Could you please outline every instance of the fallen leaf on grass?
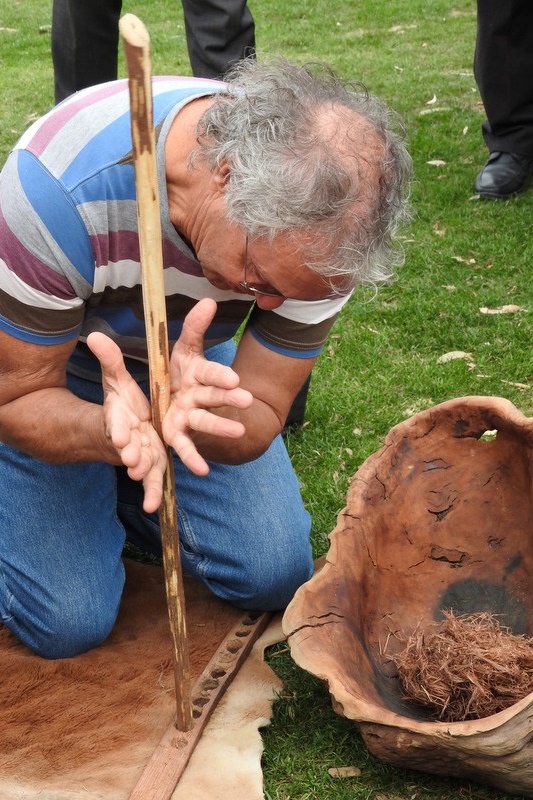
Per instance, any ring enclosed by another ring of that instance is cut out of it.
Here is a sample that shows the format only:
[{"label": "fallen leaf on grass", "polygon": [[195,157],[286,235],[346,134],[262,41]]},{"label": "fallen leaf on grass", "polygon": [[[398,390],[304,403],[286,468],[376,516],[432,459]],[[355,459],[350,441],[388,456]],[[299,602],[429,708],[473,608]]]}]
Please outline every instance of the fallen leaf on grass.
[{"label": "fallen leaf on grass", "polygon": [[525,310],[520,307],[516,305],[510,304],[509,305],[505,305],[498,308],[492,309],[486,307],[482,307],[479,309],[480,313],[490,315],[513,313]]},{"label": "fallen leaf on grass", "polygon": [[433,106],[430,108],[423,108],[418,112],[419,116],[423,116],[438,112],[449,111],[451,107],[445,106]]},{"label": "fallen leaf on grass", "polygon": [[473,359],[472,354],[462,351],[451,351],[441,355],[437,360],[437,364],[446,363],[453,360],[458,360],[462,359],[468,362],[470,368],[473,368],[475,365]]},{"label": "fallen leaf on grass", "polygon": [[530,388],[528,384],[521,383],[519,382],[515,382],[504,380],[502,379],[501,383],[512,386],[519,389],[527,390]]},{"label": "fallen leaf on grass", "polygon": [[467,259],[463,257],[459,256],[452,256],[452,259],[455,260],[460,263],[476,264],[476,262],[474,258]]},{"label": "fallen leaf on grass", "polygon": [[406,29],[407,30],[416,29],[418,25],[414,24],[409,24],[407,25],[399,24],[389,28],[389,32],[394,33],[404,33]]},{"label": "fallen leaf on grass", "polygon": [[332,777],[336,778],[340,778],[357,777],[361,775],[361,771],[359,768],[352,766],[345,766],[341,767],[334,767],[328,769],[328,774]]}]

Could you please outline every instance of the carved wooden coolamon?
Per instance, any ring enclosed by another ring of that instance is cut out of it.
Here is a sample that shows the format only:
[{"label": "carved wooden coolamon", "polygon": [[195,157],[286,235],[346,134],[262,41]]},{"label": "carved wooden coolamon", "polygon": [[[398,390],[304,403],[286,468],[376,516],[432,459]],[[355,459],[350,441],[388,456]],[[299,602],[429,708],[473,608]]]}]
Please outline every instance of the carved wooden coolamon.
[{"label": "carved wooden coolamon", "polygon": [[533,798],[533,692],[506,710],[482,719],[451,723],[431,721],[420,708],[403,699],[396,671],[388,657],[403,647],[402,639],[439,621],[445,608],[460,614],[491,610],[513,633],[533,635],[533,423],[502,397],[465,397],[442,403],[403,422],[390,431],[381,449],[366,460],[351,481],[346,504],[330,537],[330,547],[324,567],[298,591],[285,614],[284,626],[295,662],[328,683],[335,711],[357,722],[367,747],[375,756],[394,765],[448,776],[468,778]]}]

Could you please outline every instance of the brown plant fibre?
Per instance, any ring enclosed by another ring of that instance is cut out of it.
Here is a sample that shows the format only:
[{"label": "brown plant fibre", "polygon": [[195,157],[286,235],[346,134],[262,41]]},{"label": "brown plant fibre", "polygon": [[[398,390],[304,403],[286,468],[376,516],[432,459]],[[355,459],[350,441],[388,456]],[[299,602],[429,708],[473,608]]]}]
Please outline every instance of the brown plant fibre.
[{"label": "brown plant fibre", "polygon": [[444,620],[429,631],[416,631],[406,639],[405,649],[391,658],[396,666],[402,687],[404,699],[413,701],[429,710],[432,717],[441,721],[454,722],[487,717],[512,705],[533,691],[533,639],[511,633],[508,629],[502,627],[493,613],[483,612],[456,617],[452,611],[444,611]]}]

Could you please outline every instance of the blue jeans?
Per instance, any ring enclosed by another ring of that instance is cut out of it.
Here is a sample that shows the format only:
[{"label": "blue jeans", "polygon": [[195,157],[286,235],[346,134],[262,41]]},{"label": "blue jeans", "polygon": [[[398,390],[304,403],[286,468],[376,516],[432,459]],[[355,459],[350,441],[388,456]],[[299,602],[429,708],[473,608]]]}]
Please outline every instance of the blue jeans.
[{"label": "blue jeans", "polygon": [[[121,553],[126,540],[154,553],[160,553],[160,534],[157,514],[146,514],[142,509],[143,486],[129,479],[125,470],[103,463],[47,464],[0,443],[0,614],[5,625],[35,652],[50,659],[76,655],[98,645],[107,637],[116,619],[124,581]],[[232,466],[211,463],[208,477],[195,477],[175,458],[178,522],[183,570],[202,581],[213,593],[237,606],[249,609],[273,610],[284,608],[298,587],[312,575],[309,516],[302,503],[299,487],[281,437],[277,437],[265,455],[247,464]],[[100,385],[71,376],[68,383],[74,393],[92,402],[102,402]],[[231,364],[233,345],[220,345],[209,352],[209,357]]]}]

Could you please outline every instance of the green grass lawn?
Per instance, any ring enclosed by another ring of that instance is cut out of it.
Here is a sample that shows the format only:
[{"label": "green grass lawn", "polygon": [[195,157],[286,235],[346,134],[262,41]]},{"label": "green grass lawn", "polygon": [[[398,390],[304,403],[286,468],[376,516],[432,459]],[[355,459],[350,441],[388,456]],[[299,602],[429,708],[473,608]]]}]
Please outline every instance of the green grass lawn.
[{"label": "green grass lawn", "polygon": [[[297,62],[326,61],[347,78],[359,80],[403,115],[415,168],[412,196],[413,222],[401,233],[407,259],[395,283],[382,289],[376,297],[364,290],[355,296],[338,321],[313,376],[304,429],[288,435],[288,444],[313,521],[313,540],[316,557],[324,553],[339,510],[343,507],[348,483],[360,464],[379,447],[389,429],[417,411],[462,395],[495,395],[509,398],[525,415],[533,415],[533,350],[532,345],[533,250],[530,231],[533,208],[533,190],[507,203],[483,202],[473,198],[473,181],[487,154],[481,136],[482,109],[472,70],[476,19],[474,0],[386,0],[299,0],[249,0],[256,22],[259,57],[280,53]],[[368,754],[355,725],[333,713],[326,686],[294,665],[284,645],[270,651],[269,660],[285,681],[285,692],[277,703],[272,726],[265,733],[264,774],[267,800],[495,800],[504,794],[476,785],[390,768]],[[3,101],[0,108],[0,162],[30,121],[52,107],[53,91],[49,28],[52,4],[28,0],[0,0],[0,80]],[[139,14],[151,32],[154,73],[189,73],[180,4],[165,0],[125,1],[123,10]],[[345,765],[359,766],[361,775],[343,780],[330,778],[327,768]],[[471,357],[439,363],[440,356],[451,351],[463,351]],[[481,308],[495,309],[514,304],[520,310],[505,314],[483,314]]]}]

